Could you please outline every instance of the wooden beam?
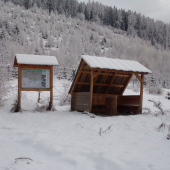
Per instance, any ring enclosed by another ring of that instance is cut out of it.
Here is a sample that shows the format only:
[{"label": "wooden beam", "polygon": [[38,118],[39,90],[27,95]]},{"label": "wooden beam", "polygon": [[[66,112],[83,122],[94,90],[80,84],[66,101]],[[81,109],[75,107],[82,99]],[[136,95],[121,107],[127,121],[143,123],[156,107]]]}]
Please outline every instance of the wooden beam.
[{"label": "wooden beam", "polygon": [[82,73],[86,73],[91,74],[91,71],[82,71]]},{"label": "wooden beam", "polygon": [[129,77],[129,75],[126,75],[118,74],[115,76],[122,77]]},{"label": "wooden beam", "polygon": [[140,82],[142,82],[142,80],[138,74],[136,72],[135,75]]},{"label": "wooden beam", "polygon": [[112,78],[109,85],[106,90],[105,93],[106,94],[107,94],[115,78],[117,74],[118,73],[115,73]]},{"label": "wooden beam", "polygon": [[[112,76],[114,72],[115,74],[116,72],[115,71],[110,73],[111,72],[108,73],[104,72],[106,73],[100,72],[103,70],[97,70],[96,74],[94,74],[93,78],[94,76],[94,78],[99,75],[103,75]],[[116,74],[118,75],[116,76],[123,77],[129,77],[129,75]],[[82,71],[82,73],[86,73],[90,74],[92,72],[90,71]]]},{"label": "wooden beam", "polygon": [[139,112],[140,113],[142,114],[142,110],[143,98],[143,86],[144,76],[145,75],[141,74],[141,79],[140,92],[140,99]]},{"label": "wooden beam", "polygon": [[101,70],[99,70],[93,77],[94,79],[99,75],[100,75]]},{"label": "wooden beam", "polygon": [[128,81],[124,87],[124,88],[123,90],[121,94],[122,96],[129,83],[133,75],[132,73],[129,77],[129,80]]},{"label": "wooden beam", "polygon": [[[124,87],[124,85],[117,85],[111,84],[110,87]],[[108,85],[107,84],[107,86],[108,86]]]},{"label": "wooden beam", "polygon": [[[85,82],[77,82],[77,84],[86,85],[90,85],[92,83]],[[104,84],[96,83],[94,84],[93,82],[94,85],[101,86],[108,86],[110,85],[108,84]],[[113,87],[124,87],[124,85],[116,85],[112,84],[109,86]]]},{"label": "wooden beam", "polygon": [[[109,73],[105,72],[106,73],[101,72],[103,73],[100,73],[100,75],[104,75],[111,76],[113,75],[113,73]],[[101,69],[101,71],[102,71],[102,70]]]},{"label": "wooden beam", "polygon": [[40,89],[42,88],[21,88],[21,91],[50,91],[50,88],[46,89],[48,88]]},{"label": "wooden beam", "polygon": [[98,69],[95,68],[91,68],[96,71],[99,70],[112,73],[113,72],[117,72],[117,74],[123,73],[126,74],[134,74],[135,73],[140,74],[144,74],[145,75],[149,73],[137,72],[130,71],[116,70],[104,69],[96,68]]},{"label": "wooden beam", "polygon": [[[121,95],[109,94],[104,94],[98,93],[94,93],[93,96],[94,98],[94,95],[97,95],[95,94],[100,95],[106,95],[104,96],[110,95],[108,96],[112,95],[115,96],[119,96]],[[89,93],[87,92],[74,92],[71,94],[75,94],[80,93],[83,95],[83,93]]]},{"label": "wooden beam", "polygon": [[31,69],[50,69],[51,67],[52,66],[46,65],[30,65],[24,64],[20,64],[21,69],[22,68]]},{"label": "wooden beam", "polygon": [[92,110],[92,105],[93,91],[93,70],[91,70],[91,75],[90,88],[90,98],[89,111],[91,114]]},{"label": "wooden beam", "polygon": [[21,109],[21,68],[19,64],[18,66],[18,111],[22,110]]},{"label": "wooden beam", "polygon": [[82,60],[82,63],[79,70],[78,71],[76,79],[73,83],[73,86],[71,91],[70,92],[70,93],[74,92],[76,85],[76,84],[78,81],[81,74],[83,68],[85,64],[84,60]]},{"label": "wooden beam", "polygon": [[[104,70],[95,70],[97,71],[93,73],[97,73],[94,75],[94,79],[97,75],[105,75],[112,76],[113,74],[114,73],[115,73],[115,71],[113,72],[111,71],[107,73],[108,72],[103,72],[105,73],[101,72]],[[116,76],[123,77],[129,77],[129,75],[116,74],[118,75]],[[90,74],[92,72],[88,71],[82,71],[82,73],[86,73]]]}]

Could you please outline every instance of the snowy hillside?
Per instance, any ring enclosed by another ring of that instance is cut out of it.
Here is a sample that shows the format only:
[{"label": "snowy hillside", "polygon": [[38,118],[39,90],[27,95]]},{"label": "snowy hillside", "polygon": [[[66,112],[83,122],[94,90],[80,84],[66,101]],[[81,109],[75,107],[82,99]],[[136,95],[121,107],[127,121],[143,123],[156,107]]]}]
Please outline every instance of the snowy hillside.
[{"label": "snowy hillside", "polygon": [[[113,58],[136,60],[151,70],[157,78],[162,80],[164,79],[169,80],[169,58],[170,52],[161,48],[152,46],[151,42],[147,40],[143,40],[134,35],[133,36],[127,35],[126,31],[123,31],[103,24],[85,20],[79,16],[73,18],[60,14],[56,11],[49,13],[49,11],[42,8],[39,8],[35,5],[27,9],[21,6],[15,5],[9,1],[5,3],[1,0],[0,1],[0,61],[2,60],[8,62],[12,67],[14,57],[16,53],[34,54],[43,55],[52,55],[56,56],[60,66],[64,66],[73,68],[77,68],[81,55],[102,56]],[[150,28],[151,30],[155,28]]]},{"label": "snowy hillside", "polygon": [[[61,93],[63,90],[63,84],[69,84],[69,81],[55,79],[54,84],[54,111],[41,111],[40,107],[47,104],[49,95],[48,92],[41,93],[41,100],[38,109],[36,104],[38,96],[38,92],[22,92],[22,112],[16,113],[11,113],[10,111],[13,100],[17,92],[17,82],[15,79],[12,83],[14,93],[11,93],[11,99],[5,101],[4,106],[0,108],[0,166],[0,170],[52,170],[56,169],[65,170],[126,170],[169,170],[170,148],[169,140],[166,140],[167,130],[159,132],[158,127],[161,123],[160,117],[156,117],[151,114],[105,117],[95,116],[87,113],[85,114],[78,112],[69,112],[70,107],[69,103],[60,107],[60,101]],[[150,95],[145,89],[144,94],[144,102],[143,107],[148,108],[153,112],[157,110],[148,99],[162,102],[164,109],[169,109],[169,101],[165,97],[166,92],[161,95]],[[138,93],[128,88],[124,93],[134,95]],[[165,119],[167,123],[170,123],[170,115],[166,115]],[[146,112],[147,108],[142,111]]]}]

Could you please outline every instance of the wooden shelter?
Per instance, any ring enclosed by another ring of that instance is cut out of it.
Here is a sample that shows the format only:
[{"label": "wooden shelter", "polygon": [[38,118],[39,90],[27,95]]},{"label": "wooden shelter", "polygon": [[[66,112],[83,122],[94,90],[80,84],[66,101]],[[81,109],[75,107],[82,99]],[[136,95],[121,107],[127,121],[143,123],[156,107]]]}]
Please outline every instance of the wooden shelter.
[{"label": "wooden shelter", "polygon": [[[142,112],[143,88],[144,75],[152,72],[138,62],[134,61],[126,60],[114,59],[102,57],[88,56],[82,56],[82,58],[77,71],[76,75],[68,93],[71,94],[71,110],[83,111],[87,111],[93,113],[104,113],[108,115],[115,115],[119,113],[131,112],[135,114]],[[140,95],[136,96],[122,96],[129,83],[133,75],[137,77],[141,84],[140,91]]]},{"label": "wooden shelter", "polygon": [[36,55],[20,54],[16,54],[14,61],[14,67],[18,67],[18,109],[20,112],[21,108],[21,91],[50,91],[50,100],[49,107],[51,110],[51,108],[53,104],[53,66],[58,64],[57,60],[55,56],[44,56]]}]

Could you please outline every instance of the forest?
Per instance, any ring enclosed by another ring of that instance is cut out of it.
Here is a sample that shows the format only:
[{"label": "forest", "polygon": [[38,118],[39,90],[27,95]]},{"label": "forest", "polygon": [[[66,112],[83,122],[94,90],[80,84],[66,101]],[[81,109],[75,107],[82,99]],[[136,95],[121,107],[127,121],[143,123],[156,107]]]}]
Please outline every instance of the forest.
[{"label": "forest", "polygon": [[70,70],[75,70],[83,54],[95,56],[103,56],[111,58],[134,60],[138,61],[151,70],[153,74],[146,78],[145,84],[150,84],[153,86],[161,86],[165,88],[170,88],[170,82],[169,69],[170,62],[169,58],[170,54],[169,47],[170,49],[170,25],[166,24],[161,21],[155,21],[152,19],[132,11],[127,11],[113,7],[109,7],[97,2],[90,2],[86,3],[73,0],[5,0],[0,0],[0,67],[1,71],[0,78],[2,80],[0,84],[0,99],[6,92],[5,90],[8,83],[6,83],[10,78],[16,76],[17,70],[13,68],[13,61],[16,53],[20,53],[44,55],[55,55],[61,67],[55,68],[55,74],[60,78],[66,78],[71,79]]},{"label": "forest", "polygon": [[102,4],[98,2],[90,1],[88,3],[80,2],[80,3],[76,0],[3,0],[6,1],[10,1],[17,5],[24,6],[26,10],[31,8],[35,5],[40,8],[48,10],[50,14],[52,11],[67,16],[65,17],[70,17],[74,18],[79,17],[88,21],[99,23],[103,25],[110,26],[114,28],[119,29],[123,31],[126,31],[127,35],[133,36],[137,36],[145,40],[151,41],[151,44],[157,48],[170,49],[170,25],[165,23],[161,21],[155,21],[152,19],[139,13],[130,10],[126,11],[123,9],[119,9],[116,7],[107,6]]}]

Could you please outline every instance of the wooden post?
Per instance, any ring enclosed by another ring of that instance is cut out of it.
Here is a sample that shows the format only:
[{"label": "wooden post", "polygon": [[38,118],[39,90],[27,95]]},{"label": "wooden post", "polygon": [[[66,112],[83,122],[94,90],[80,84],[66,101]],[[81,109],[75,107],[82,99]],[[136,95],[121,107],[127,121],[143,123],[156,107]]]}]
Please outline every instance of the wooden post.
[{"label": "wooden post", "polygon": [[21,109],[21,68],[19,64],[18,66],[18,111],[22,110]]},{"label": "wooden post", "polygon": [[139,111],[140,115],[142,113],[142,109],[143,97],[143,86],[144,76],[145,75],[141,74],[141,81],[140,85],[141,83],[140,88],[140,100]]},{"label": "wooden post", "polygon": [[50,71],[50,99],[49,108],[51,111],[53,104],[53,66],[51,66]]},{"label": "wooden post", "polygon": [[92,104],[93,90],[93,70],[91,70],[91,75],[90,88],[90,98],[89,111],[91,114],[92,110]]}]

